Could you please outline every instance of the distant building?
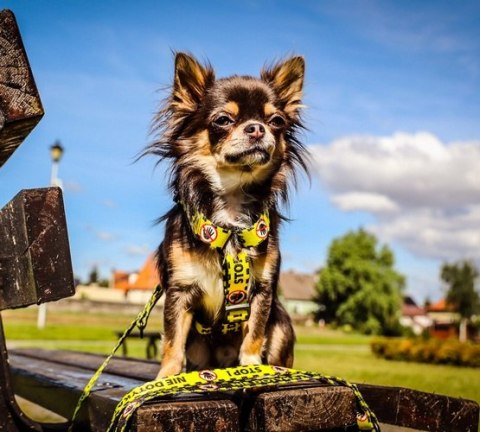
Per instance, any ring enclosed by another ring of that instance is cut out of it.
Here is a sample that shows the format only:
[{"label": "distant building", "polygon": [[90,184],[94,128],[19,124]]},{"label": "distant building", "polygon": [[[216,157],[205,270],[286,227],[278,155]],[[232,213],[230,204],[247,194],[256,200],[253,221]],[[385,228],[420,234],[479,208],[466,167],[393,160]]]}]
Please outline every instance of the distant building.
[{"label": "distant building", "polygon": [[458,336],[458,326],[460,319],[460,315],[455,310],[454,306],[447,303],[445,299],[442,299],[437,302],[428,306],[427,311],[429,317],[432,321],[432,326],[430,332],[432,336],[443,339],[452,337],[457,338]]},{"label": "distant building", "polygon": [[314,301],[315,293],[315,285],[316,279],[313,274],[298,273],[292,270],[280,273],[279,286],[280,298],[290,316],[296,321],[303,321],[313,317],[314,313],[318,310],[318,304]]},{"label": "distant building", "polygon": [[127,292],[133,290],[153,290],[159,282],[159,279],[155,263],[154,255],[152,253],[147,259],[141,269],[137,272],[132,272],[130,273],[122,271],[113,271],[113,288],[123,290]]},{"label": "distant building", "polygon": [[406,296],[403,300],[400,321],[401,325],[405,327],[411,328],[414,334],[419,335],[432,326],[432,320],[427,314],[425,308],[418,306],[411,296]]}]

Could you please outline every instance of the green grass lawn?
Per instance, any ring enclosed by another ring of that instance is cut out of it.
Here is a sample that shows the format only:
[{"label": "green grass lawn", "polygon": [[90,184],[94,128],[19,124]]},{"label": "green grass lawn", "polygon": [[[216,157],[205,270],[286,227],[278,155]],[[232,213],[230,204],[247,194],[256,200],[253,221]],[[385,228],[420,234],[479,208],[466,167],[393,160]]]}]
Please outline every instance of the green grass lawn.
[{"label": "green grass lawn", "polygon": [[[441,394],[475,400],[480,403],[480,369],[471,368],[390,361],[377,358],[370,352],[368,336],[344,333],[327,329],[298,327],[294,368],[318,371],[324,374],[339,376],[353,382],[406,387]],[[135,315],[80,314],[49,312],[47,327],[43,330],[38,330],[35,325],[36,314],[34,309],[2,312],[8,345],[80,350],[101,353],[109,353],[116,342],[114,331],[124,329],[133,319]],[[145,358],[145,342],[140,340],[128,341],[129,355]],[[153,315],[149,323],[149,330],[161,330],[161,318]]]}]

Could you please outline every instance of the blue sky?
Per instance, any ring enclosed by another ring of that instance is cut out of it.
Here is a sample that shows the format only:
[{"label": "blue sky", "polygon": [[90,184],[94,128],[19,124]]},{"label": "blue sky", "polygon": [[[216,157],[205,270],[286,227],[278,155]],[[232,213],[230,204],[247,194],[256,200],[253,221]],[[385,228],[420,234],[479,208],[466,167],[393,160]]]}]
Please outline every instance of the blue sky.
[{"label": "blue sky", "polygon": [[209,59],[220,77],[235,73],[257,75],[263,65],[292,53],[304,55],[307,65],[305,95],[307,131],[303,140],[312,150],[312,183],[302,182],[288,212],[293,221],[283,227],[283,268],[310,272],[322,266],[331,240],[353,228],[366,227],[394,249],[398,269],[408,277],[408,291],[421,301],[426,295],[435,300],[443,294],[438,275],[441,262],[467,258],[480,262],[480,179],[477,168],[480,162],[480,6],[479,2],[411,1],[222,1],[57,1],[4,1],[2,6],[15,12],[46,113],[45,117],[0,172],[0,207],[10,200],[20,189],[47,186],[50,178],[49,146],[58,138],[66,149],[60,167],[75,274],[84,278],[95,264],[106,278],[112,268],[136,270],[161,240],[163,229],[152,222],[172,204],[166,190],[165,167],[147,157],[133,164],[136,155],[150,141],[150,121],[173,77],[173,51],[187,50],[201,59]]}]

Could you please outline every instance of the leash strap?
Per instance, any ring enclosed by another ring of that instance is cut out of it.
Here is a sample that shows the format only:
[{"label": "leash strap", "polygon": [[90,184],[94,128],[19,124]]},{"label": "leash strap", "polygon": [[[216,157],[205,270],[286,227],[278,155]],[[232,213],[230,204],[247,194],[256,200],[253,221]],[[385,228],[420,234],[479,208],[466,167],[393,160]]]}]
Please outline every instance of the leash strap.
[{"label": "leash strap", "polygon": [[[242,327],[241,323],[249,319],[250,307],[248,300],[248,291],[250,276],[250,269],[248,256],[246,252],[242,251],[235,257],[229,254],[225,254],[223,265],[223,274],[224,296],[225,311],[221,327],[222,334],[240,331]],[[197,332],[202,335],[210,335],[212,332],[212,327],[206,326],[196,320],[194,325]]]},{"label": "leash strap", "polygon": [[354,393],[357,403],[357,425],[360,431],[371,431],[380,432],[378,420],[363,398],[356,385],[337,377],[325,376],[319,373],[302,371],[267,365],[254,365],[221,369],[207,370],[184,373],[146,383],[133,389],[123,397],[116,407],[109,426],[106,432],[124,432],[132,416],[140,406],[153,399],[164,398],[174,395],[183,394],[220,392],[235,391],[253,388],[277,386],[284,384],[312,381],[316,381],[334,386],[344,386],[350,388]]},{"label": "leash strap", "polygon": [[250,306],[248,300],[248,289],[250,277],[250,267],[247,253],[243,251],[235,257],[229,254],[225,255],[224,266],[224,282],[225,304],[225,322],[231,324],[246,321],[249,316]]},{"label": "leash strap", "polygon": [[116,352],[135,327],[139,329],[141,336],[143,336],[143,332],[147,324],[149,316],[153,308],[163,294],[164,290],[160,285],[157,285],[154,290],[148,302],[143,309],[131,323],[119,339],[109,356],[104,361],[91,378],[85,387],[82,394],[79,399],[75,408],[71,423],[69,424],[68,432],[72,432],[74,423],[85,400],[87,399],[99,378]]}]

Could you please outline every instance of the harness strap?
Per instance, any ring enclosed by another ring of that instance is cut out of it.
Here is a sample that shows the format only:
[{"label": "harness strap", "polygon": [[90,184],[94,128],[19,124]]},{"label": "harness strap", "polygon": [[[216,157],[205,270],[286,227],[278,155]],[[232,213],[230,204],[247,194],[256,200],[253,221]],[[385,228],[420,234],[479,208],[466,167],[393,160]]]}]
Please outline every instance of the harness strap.
[{"label": "harness strap", "polygon": [[[267,239],[270,229],[270,219],[267,211],[261,214],[259,218],[251,227],[240,230],[232,230],[220,227],[207,218],[200,212],[197,211],[189,219],[190,224],[193,232],[201,242],[210,245],[211,249],[216,249],[222,251],[229,239],[234,235],[236,235],[243,247],[256,247]],[[188,216],[189,214],[187,208],[184,206]]]},{"label": "harness strap", "polygon": [[[227,242],[232,236],[236,236],[243,248],[256,247],[268,238],[270,230],[270,220],[268,211],[263,212],[258,219],[251,227],[240,230],[231,230],[217,226],[210,220],[205,217],[201,212],[197,211],[190,217],[188,206],[182,203],[189,220],[192,231],[200,241],[217,250],[223,257],[223,277],[225,304],[225,314],[221,327],[222,334],[241,331],[241,323],[247,320],[249,316],[250,306],[248,300],[248,291],[250,276],[250,264],[247,252],[241,251],[235,256],[228,253],[224,255],[223,250]],[[200,335],[210,335],[213,327],[206,326],[196,320],[194,326]]]}]

